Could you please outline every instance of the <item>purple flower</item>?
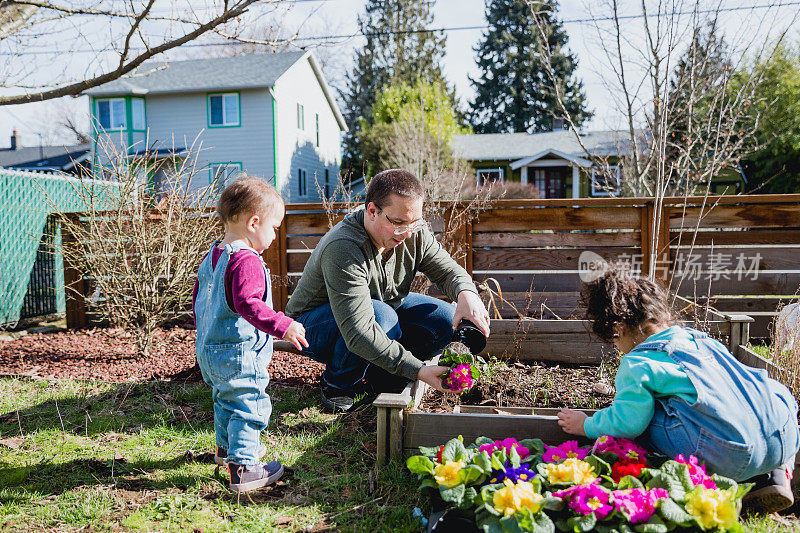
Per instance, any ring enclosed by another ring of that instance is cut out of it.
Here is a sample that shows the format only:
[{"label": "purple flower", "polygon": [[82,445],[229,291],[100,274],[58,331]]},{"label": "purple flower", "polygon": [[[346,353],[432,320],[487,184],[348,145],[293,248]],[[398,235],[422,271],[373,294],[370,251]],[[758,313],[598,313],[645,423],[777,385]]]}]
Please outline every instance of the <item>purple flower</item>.
[{"label": "purple flower", "polygon": [[507,438],[501,441],[499,440],[479,446],[479,451],[485,451],[490,455],[495,451],[501,449],[505,449],[507,455],[510,455],[511,449],[515,448],[520,458],[526,458],[530,453],[528,449],[520,444],[515,438]]},{"label": "purple flower", "polygon": [[611,493],[596,483],[594,482],[574,486],[564,490],[554,492],[552,495],[563,499],[574,512],[579,515],[588,515],[592,514],[598,519],[604,519],[613,511],[614,506],[609,503]]},{"label": "purple flower", "polygon": [[507,479],[516,484],[520,481],[529,481],[537,475],[529,468],[527,464],[522,464],[516,468],[511,467],[510,461],[506,461],[505,468],[498,470],[493,470],[487,483],[500,483]]},{"label": "purple flower", "polygon": [[552,447],[545,444],[546,450],[544,454],[541,461],[551,463],[557,463],[569,458],[575,458],[582,461],[588,454],[588,449],[579,447],[576,440],[570,440],[572,441],[567,441],[560,445]]},{"label": "purple flower", "polygon": [[648,521],[654,513],[658,501],[669,497],[667,490],[660,488],[648,490],[641,488],[630,489],[613,491],[614,501],[614,505],[618,511],[628,518],[631,523],[635,524]]}]

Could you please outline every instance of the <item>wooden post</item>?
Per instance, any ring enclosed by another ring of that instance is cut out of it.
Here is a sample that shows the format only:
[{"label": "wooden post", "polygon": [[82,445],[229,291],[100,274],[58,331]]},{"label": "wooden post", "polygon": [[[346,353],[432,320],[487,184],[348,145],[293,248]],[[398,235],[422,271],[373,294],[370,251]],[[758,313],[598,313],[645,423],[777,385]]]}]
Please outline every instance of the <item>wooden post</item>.
[{"label": "wooden post", "polygon": [[[648,276],[652,265],[655,280],[659,282],[665,288],[669,287],[671,280],[671,270],[669,240],[670,208],[662,203],[660,213],[656,209],[652,200],[648,200],[641,208],[641,222],[640,227],[642,258],[642,273]],[[658,225],[654,227],[657,217]]]},{"label": "wooden post", "polygon": [[411,406],[412,400],[411,390],[414,383],[409,383],[401,393],[380,393],[373,403],[377,410],[378,415],[376,467],[381,467],[388,461],[402,461],[403,447],[403,411]]},{"label": "wooden post", "polygon": [[754,321],[752,317],[745,315],[725,315],[727,320],[731,322],[731,331],[729,339],[729,348],[732,354],[736,355],[740,345],[746,345],[749,341],[749,331],[750,323]]},{"label": "wooden post", "polygon": [[262,257],[269,268],[272,279],[272,286],[273,308],[277,311],[285,311],[286,305],[288,301],[288,276],[287,253],[287,214],[284,218],[277,232],[275,240],[269,248],[262,253]]},{"label": "wooden post", "polygon": [[377,407],[377,428],[376,433],[377,437],[376,458],[376,467],[379,468],[383,466],[387,463],[388,449],[388,408],[384,407]]},{"label": "wooden post", "polygon": [[74,329],[87,327],[85,282],[82,274],[75,261],[75,255],[79,249],[74,235],[67,229],[67,225],[80,223],[80,214],[66,214],[67,221],[61,220],[62,249],[67,253],[63,253],[64,269],[64,279],[67,329]]}]

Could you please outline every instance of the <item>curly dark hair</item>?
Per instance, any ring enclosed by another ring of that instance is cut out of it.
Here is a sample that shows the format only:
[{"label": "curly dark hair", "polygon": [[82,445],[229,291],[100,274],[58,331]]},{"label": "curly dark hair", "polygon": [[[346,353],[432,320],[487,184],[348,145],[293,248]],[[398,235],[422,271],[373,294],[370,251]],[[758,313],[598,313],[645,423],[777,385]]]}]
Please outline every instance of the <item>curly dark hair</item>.
[{"label": "curly dark hair", "polygon": [[586,309],[585,318],[591,321],[593,330],[603,341],[610,342],[617,336],[614,329],[617,324],[623,323],[631,329],[640,328],[647,323],[660,324],[669,324],[673,318],[665,291],[649,277],[633,275],[624,265],[617,263],[608,265],[600,277],[583,285],[580,296],[580,305]]}]

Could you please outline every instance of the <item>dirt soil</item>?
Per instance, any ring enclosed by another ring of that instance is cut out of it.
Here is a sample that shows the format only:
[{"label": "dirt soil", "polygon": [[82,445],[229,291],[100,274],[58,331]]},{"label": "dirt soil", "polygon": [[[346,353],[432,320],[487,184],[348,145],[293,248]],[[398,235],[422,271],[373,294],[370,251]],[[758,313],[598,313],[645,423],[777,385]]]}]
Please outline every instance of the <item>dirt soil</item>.
[{"label": "dirt soil", "polygon": [[598,409],[610,405],[613,398],[614,391],[607,374],[601,376],[601,367],[597,366],[548,365],[543,363],[524,362],[516,362],[507,364],[495,364],[491,372],[486,372],[472,389],[459,396],[449,394],[445,395],[430,388],[420,406],[422,410],[432,412],[452,412],[453,406],[459,404],[504,407],[560,407]]},{"label": "dirt soil", "polygon": [[[196,336],[195,330],[177,327],[158,331],[155,345],[147,357],[137,357],[133,336],[119,329],[100,328],[68,331],[64,330],[47,333],[32,333],[13,340],[0,341],[0,375],[22,375],[45,378],[71,378],[112,382],[164,379],[192,368],[195,364],[194,343]],[[275,352],[269,370],[272,381],[288,385],[316,385],[325,366],[306,357],[284,352]],[[189,380],[202,380],[198,372],[190,375]]]}]

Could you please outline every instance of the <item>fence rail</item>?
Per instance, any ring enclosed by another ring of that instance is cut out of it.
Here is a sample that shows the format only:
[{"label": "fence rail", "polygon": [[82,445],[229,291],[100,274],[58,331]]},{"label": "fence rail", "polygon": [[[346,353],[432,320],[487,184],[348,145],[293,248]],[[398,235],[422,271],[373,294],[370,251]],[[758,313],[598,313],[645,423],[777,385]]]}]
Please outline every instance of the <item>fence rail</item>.
[{"label": "fence rail", "polygon": [[[800,195],[746,195],[702,197],[634,198],[562,199],[548,200],[500,200],[458,230],[457,245],[467,252],[462,263],[476,281],[497,280],[505,301],[498,303],[496,311],[504,318],[517,317],[517,313],[542,318],[567,318],[578,314],[578,295],[581,284],[581,254],[589,251],[607,260],[627,260],[646,273],[653,264],[657,279],[676,293],[729,314],[744,313],[755,317],[749,333],[753,337],[768,337],[768,329],[779,306],[797,299],[800,282]],[[273,296],[276,309],[283,309],[311,253],[331,224],[343,218],[345,205],[333,205],[337,212],[330,216],[319,203],[287,205],[287,213],[273,245],[263,255],[273,275]],[[68,294],[67,309],[69,327],[88,326],[85,302]],[[70,264],[70,282],[74,285],[85,277]],[[464,205],[447,204],[445,214]]]}]

